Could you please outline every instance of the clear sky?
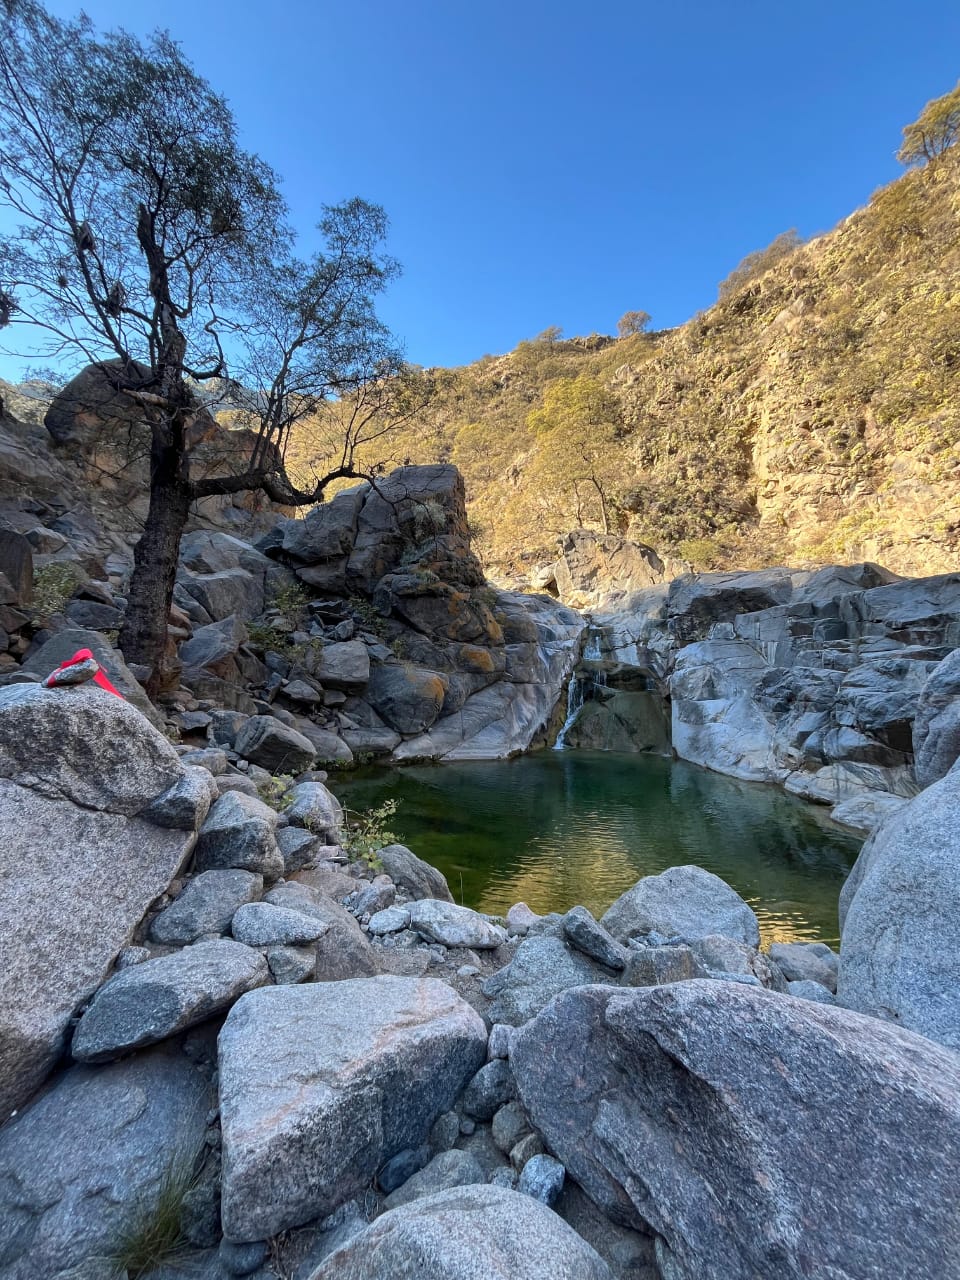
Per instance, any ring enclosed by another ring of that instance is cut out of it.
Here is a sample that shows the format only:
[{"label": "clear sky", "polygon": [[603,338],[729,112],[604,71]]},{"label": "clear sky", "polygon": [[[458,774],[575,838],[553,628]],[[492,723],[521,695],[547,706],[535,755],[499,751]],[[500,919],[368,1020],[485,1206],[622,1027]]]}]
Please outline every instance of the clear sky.
[{"label": "clear sky", "polygon": [[[465,363],[559,324],[567,335],[613,331],[622,312],[643,308],[659,327],[676,325],[715,300],[717,283],[745,255],[792,226],[806,236],[830,228],[900,171],[894,157],[902,126],[960,79],[960,5],[954,0],[608,0],[595,4],[562,0],[257,0],[167,0],[161,7],[122,0],[87,0],[83,6],[97,24],[147,32],[161,17],[199,69],[232,102],[246,144],[280,171],[297,226],[308,232],[320,206],[356,195],[384,204],[391,218],[390,248],[405,269],[382,309],[413,361],[431,366]],[[80,6],[53,0],[52,11],[68,17]]]}]

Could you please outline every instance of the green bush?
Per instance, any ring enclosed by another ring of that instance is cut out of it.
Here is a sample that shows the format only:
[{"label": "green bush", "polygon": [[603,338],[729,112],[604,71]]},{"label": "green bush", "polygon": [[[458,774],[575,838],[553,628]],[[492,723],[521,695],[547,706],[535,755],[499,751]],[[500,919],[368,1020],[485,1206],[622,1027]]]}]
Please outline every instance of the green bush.
[{"label": "green bush", "polygon": [[346,810],[344,826],[341,835],[341,846],[350,861],[359,861],[376,871],[382,870],[382,864],[377,855],[382,848],[397,841],[397,836],[385,826],[397,813],[398,801],[389,799],[379,806],[362,812]]}]

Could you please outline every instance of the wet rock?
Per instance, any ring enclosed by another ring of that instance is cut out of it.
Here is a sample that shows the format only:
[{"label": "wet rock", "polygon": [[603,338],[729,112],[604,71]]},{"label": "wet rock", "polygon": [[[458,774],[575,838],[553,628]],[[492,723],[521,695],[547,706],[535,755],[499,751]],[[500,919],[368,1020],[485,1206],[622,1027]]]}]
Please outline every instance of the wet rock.
[{"label": "wet rock", "polygon": [[220,1088],[223,1135],[223,1219],[226,1238],[239,1242],[262,1238],[330,1212],[364,1187],[383,1163],[399,1151],[425,1141],[435,1119],[446,1110],[483,1059],[487,1033],[479,1016],[441,982],[380,976],[372,980],[265,989],[236,1004],[220,1036]]},{"label": "wet rock", "polygon": [[689,940],[713,934],[721,934],[754,947],[759,947],[759,927],[754,912],[733,889],[718,877],[700,867],[689,865],[670,868],[659,875],[644,877],[614,903],[601,919],[601,924],[621,943],[654,931],[669,935],[680,935]]},{"label": "wet rock", "polygon": [[[743,1280],[772,1275],[949,1275],[960,1264],[960,1228],[949,1208],[956,1169],[954,1132],[960,1130],[960,1059],[928,1041],[871,1018],[734,984],[699,981],[633,991],[598,986],[565,993],[517,1036],[511,1059],[522,1101],[554,1153],[595,1203],[619,1224],[658,1234],[661,1271],[680,1280]],[[829,1196],[823,1195],[823,1169],[831,1170]]]},{"label": "wet rock", "polygon": [[86,1062],[105,1062],[133,1049],[156,1043],[192,1026],[229,1007],[241,994],[270,980],[266,960],[257,952],[234,941],[222,940],[201,943],[125,969],[109,980],[98,992],[78,1024],[71,1047],[74,1058]]}]

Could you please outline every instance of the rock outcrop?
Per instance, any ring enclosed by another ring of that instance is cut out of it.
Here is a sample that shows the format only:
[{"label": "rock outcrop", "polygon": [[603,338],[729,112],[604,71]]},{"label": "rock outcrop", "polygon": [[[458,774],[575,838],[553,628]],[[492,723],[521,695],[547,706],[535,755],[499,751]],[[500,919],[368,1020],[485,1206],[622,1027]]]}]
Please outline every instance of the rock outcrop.
[{"label": "rock outcrop", "polygon": [[953,1207],[960,1125],[960,1065],[956,1056],[922,1038],[848,1011],[723,983],[692,981],[628,993],[605,986],[564,993],[513,1038],[510,1058],[522,1102],[539,1132],[579,1184],[616,1223],[657,1233],[660,1272],[674,1280],[751,1280],[755,1277],[909,1275],[935,1280],[960,1268],[960,1221]]}]

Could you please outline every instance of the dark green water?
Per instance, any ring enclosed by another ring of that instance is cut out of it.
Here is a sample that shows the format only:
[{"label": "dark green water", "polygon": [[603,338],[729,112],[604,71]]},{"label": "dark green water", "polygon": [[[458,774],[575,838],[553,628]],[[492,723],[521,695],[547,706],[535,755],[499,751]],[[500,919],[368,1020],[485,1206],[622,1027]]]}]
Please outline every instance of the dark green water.
[{"label": "dark green water", "polygon": [[641,876],[658,873],[671,866],[694,862],[722,877],[750,903],[759,918],[764,941],[819,940],[837,944],[837,901],[840,888],[862,842],[829,823],[823,811],[797,800],[773,786],[743,783],[692,766],[654,756],[545,751],[513,760],[358,772],[337,780],[336,789],[346,807],[360,811],[395,797],[400,807],[390,826],[400,841],[443,871],[458,902],[499,915],[521,899],[537,912],[563,911],[580,902],[598,915]]}]

